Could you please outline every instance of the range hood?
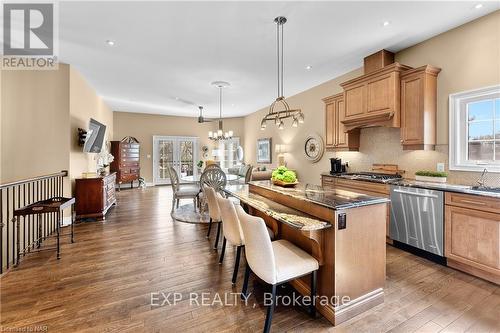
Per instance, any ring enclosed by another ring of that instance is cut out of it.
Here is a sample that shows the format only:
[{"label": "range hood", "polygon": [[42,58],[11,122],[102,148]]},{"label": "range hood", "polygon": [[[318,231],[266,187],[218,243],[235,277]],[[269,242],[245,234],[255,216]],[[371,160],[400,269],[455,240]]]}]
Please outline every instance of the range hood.
[{"label": "range hood", "polygon": [[369,56],[364,59],[364,70],[365,74],[361,76],[342,83],[341,85],[344,91],[345,117],[342,121],[347,131],[359,128],[380,126],[400,128],[400,76],[401,72],[411,69],[411,67],[394,62],[394,54],[386,50],[382,50]]}]

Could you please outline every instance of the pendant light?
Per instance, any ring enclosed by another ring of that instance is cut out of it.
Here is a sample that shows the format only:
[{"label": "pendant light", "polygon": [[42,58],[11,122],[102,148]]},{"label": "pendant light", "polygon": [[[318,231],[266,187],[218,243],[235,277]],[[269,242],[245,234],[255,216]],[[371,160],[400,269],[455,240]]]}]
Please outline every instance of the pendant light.
[{"label": "pendant light", "polygon": [[[298,125],[304,122],[304,116],[301,109],[291,109],[287,102],[285,101],[284,92],[284,65],[283,61],[284,57],[283,38],[283,26],[287,21],[286,17],[281,16],[274,18],[277,28],[277,56],[278,96],[274,102],[270,105],[268,113],[261,121],[261,130],[265,129],[267,125],[267,121],[273,121],[280,130],[284,129],[284,119],[292,118],[292,127],[298,127]],[[275,109],[279,103],[284,109],[279,111]]]},{"label": "pendant light", "polygon": [[211,84],[219,89],[219,113],[218,130],[213,132],[214,131],[209,131],[208,134],[209,139],[216,141],[230,139],[233,137],[233,131],[231,130],[224,132],[223,128],[223,124],[222,115],[223,96],[222,92],[223,88],[230,86],[229,82],[221,81],[216,81],[211,83]]}]

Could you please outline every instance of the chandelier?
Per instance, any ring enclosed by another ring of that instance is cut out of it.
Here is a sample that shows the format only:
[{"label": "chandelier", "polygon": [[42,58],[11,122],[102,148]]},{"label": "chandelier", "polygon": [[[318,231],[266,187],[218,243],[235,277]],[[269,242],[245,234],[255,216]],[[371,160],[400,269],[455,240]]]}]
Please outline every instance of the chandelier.
[{"label": "chandelier", "polygon": [[218,131],[208,131],[208,138],[215,141],[231,139],[233,136],[233,131],[231,130],[224,132],[223,128],[222,111],[222,103],[223,105],[222,98],[223,98],[222,93],[223,88],[230,86],[229,82],[221,81],[217,81],[210,83],[219,89],[219,112]]},{"label": "chandelier", "polygon": [[[292,118],[292,127],[298,127],[298,124],[304,122],[304,116],[301,109],[291,109],[284,97],[283,81],[284,65],[283,60],[284,56],[283,39],[283,26],[287,21],[286,17],[280,16],[273,19],[277,27],[277,55],[278,91],[278,96],[274,102],[270,105],[268,113],[261,121],[261,130],[265,129],[267,125],[267,121],[273,121],[278,128],[279,129],[284,129],[284,119]],[[281,110],[277,109],[280,104],[281,106]]]}]

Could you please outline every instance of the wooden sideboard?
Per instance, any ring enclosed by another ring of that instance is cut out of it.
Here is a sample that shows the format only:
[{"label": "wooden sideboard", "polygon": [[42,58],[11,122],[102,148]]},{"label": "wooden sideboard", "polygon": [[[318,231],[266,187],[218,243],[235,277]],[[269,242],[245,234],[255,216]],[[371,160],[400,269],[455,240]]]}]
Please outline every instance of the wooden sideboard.
[{"label": "wooden sideboard", "polygon": [[135,138],[127,137],[120,141],[111,141],[111,153],[115,158],[110,167],[110,172],[116,172],[116,181],[119,183],[119,191],[122,183],[130,183],[132,188],[134,181],[139,180],[140,174],[140,144]]},{"label": "wooden sideboard", "polygon": [[108,175],[92,178],[82,178],[76,179],[75,189],[76,209],[76,219],[90,218],[105,219],[105,215],[111,206],[116,205],[115,189],[116,177],[116,173],[113,172]]}]

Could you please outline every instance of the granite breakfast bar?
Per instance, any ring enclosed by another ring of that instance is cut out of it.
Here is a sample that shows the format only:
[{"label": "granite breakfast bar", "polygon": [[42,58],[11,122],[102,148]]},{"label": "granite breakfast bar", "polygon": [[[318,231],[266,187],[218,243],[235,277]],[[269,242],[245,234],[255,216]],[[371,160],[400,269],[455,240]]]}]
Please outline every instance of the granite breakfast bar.
[{"label": "granite breakfast bar", "polygon": [[[318,301],[316,305],[319,312],[334,325],[341,323],[383,302],[384,296],[385,268],[385,231],[387,204],[389,200],[385,198],[370,196],[342,190],[325,189],[316,185],[298,185],[292,189],[273,185],[270,181],[255,181],[245,185],[228,185],[225,190],[228,195],[236,197],[249,213],[263,218],[269,228],[273,230],[276,239],[285,239],[295,244],[316,258],[320,264],[318,275]],[[299,293],[309,295],[309,278],[305,277],[290,282]]]}]

